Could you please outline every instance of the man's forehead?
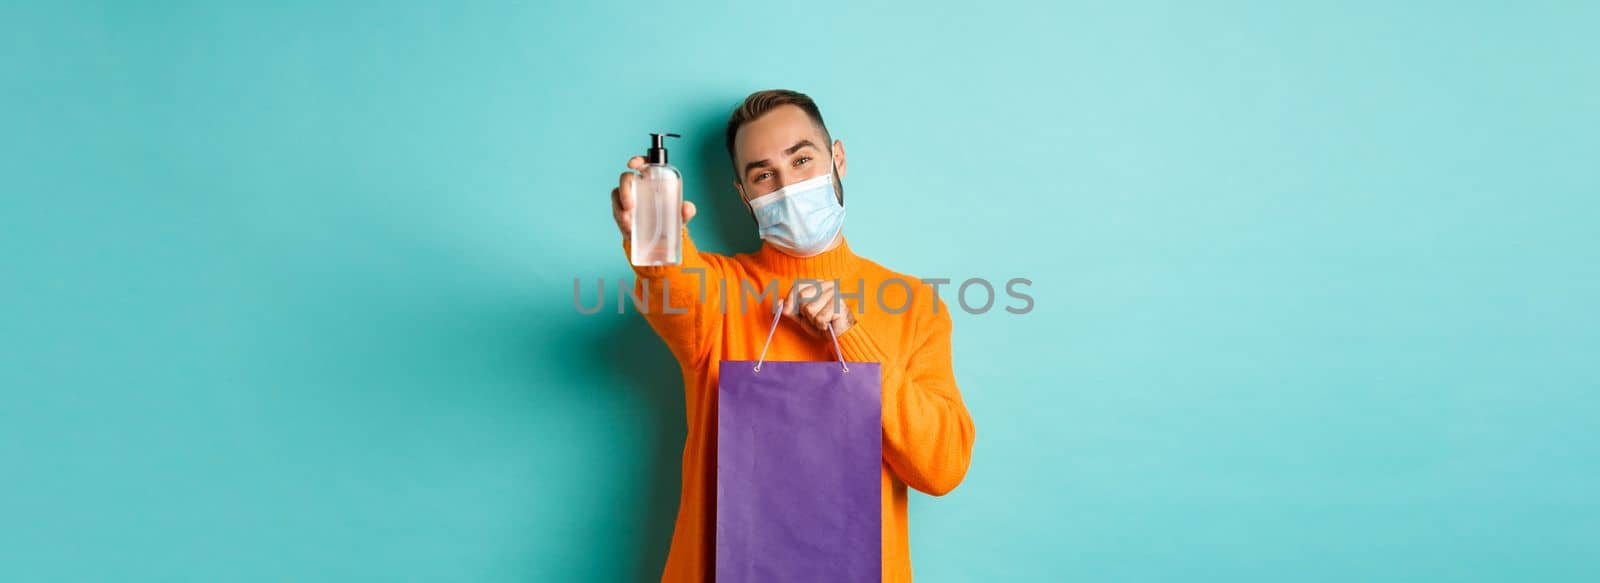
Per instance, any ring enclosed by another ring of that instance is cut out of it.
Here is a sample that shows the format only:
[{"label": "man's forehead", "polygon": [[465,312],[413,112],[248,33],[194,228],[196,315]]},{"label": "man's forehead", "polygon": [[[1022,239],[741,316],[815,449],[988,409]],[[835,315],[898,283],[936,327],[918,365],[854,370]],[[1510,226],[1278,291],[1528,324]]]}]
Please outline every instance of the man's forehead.
[{"label": "man's forehead", "polygon": [[803,110],[790,104],[775,109],[743,125],[736,136],[736,148],[742,158],[753,159],[777,154],[804,140],[808,140],[819,148],[825,147],[825,140],[820,129]]}]

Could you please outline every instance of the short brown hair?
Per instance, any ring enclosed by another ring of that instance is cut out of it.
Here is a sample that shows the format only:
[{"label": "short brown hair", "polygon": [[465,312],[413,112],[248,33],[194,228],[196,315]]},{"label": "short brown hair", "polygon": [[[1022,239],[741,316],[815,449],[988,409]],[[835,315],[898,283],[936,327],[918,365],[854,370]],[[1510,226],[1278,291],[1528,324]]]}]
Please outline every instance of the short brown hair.
[{"label": "short brown hair", "polygon": [[[726,128],[726,146],[731,162],[737,164],[734,143],[738,130],[746,123],[755,119],[777,107],[785,105],[794,105],[803,110],[822,132],[827,143],[832,142],[818,107],[812,98],[803,93],[785,89],[769,89],[752,93],[731,113]],[[739,171],[734,168],[736,179],[742,180]]]}]

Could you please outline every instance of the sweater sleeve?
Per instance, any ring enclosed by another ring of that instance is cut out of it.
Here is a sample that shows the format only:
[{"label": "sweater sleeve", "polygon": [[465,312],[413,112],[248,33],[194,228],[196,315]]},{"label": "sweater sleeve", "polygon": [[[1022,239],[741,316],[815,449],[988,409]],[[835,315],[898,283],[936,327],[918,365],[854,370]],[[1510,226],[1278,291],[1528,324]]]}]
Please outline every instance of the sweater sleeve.
[{"label": "sweater sleeve", "polygon": [[915,339],[906,353],[895,355],[886,351],[869,329],[858,322],[839,336],[841,350],[848,361],[880,362],[882,372],[883,454],[894,473],[906,484],[929,495],[940,496],[952,490],[963,480],[969,465],[975,434],[974,424],[959,392],[953,374],[951,347],[951,320],[947,310],[941,305],[927,321],[919,324]]},{"label": "sweater sleeve", "polygon": [[[724,277],[713,255],[701,253],[694,244],[686,226],[681,229],[682,245],[682,261],[680,265],[651,266],[631,266],[636,276],[631,298],[627,298],[645,317],[648,323],[666,343],[680,363],[691,364],[706,358],[716,330],[720,327],[723,315],[717,302]],[[625,236],[622,243],[625,260],[631,255],[631,241]]]}]

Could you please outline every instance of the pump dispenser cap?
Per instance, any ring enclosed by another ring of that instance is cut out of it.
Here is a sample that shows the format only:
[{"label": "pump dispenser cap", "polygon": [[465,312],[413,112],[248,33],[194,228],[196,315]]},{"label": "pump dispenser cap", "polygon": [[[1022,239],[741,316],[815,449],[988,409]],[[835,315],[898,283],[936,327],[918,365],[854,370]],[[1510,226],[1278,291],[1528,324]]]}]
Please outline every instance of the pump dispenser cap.
[{"label": "pump dispenser cap", "polygon": [[680,135],[673,133],[651,133],[652,139],[652,145],[647,152],[647,163],[652,164],[667,164],[668,158],[668,152],[664,145],[664,141],[665,137],[681,138]]}]

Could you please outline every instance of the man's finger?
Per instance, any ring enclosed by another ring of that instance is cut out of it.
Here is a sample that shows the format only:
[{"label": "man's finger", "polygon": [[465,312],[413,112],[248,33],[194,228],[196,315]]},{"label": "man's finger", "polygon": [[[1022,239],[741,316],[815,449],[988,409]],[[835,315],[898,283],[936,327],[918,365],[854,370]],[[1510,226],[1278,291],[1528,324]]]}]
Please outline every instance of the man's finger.
[{"label": "man's finger", "polygon": [[808,317],[802,315],[795,319],[800,323],[803,330],[809,335],[815,337],[819,333],[813,320]]},{"label": "man's finger", "polygon": [[633,190],[636,174],[632,172],[622,172],[619,177],[618,195],[619,205],[622,210],[631,210],[634,205],[634,194]]},{"label": "man's finger", "polygon": [[832,280],[822,280],[812,284],[810,293],[811,299],[811,303],[816,303],[831,299],[835,294],[834,285]]},{"label": "man's finger", "polygon": [[836,295],[830,292],[826,293],[815,302],[817,309],[814,316],[821,327],[825,328],[826,323],[831,320],[835,311]]},{"label": "man's finger", "polygon": [[637,170],[644,167],[647,164],[643,156],[632,156],[627,163],[627,167],[633,170]]},{"label": "man's finger", "polygon": [[815,280],[796,282],[794,287],[799,301],[804,304],[810,303],[823,294],[823,283]]}]

